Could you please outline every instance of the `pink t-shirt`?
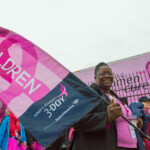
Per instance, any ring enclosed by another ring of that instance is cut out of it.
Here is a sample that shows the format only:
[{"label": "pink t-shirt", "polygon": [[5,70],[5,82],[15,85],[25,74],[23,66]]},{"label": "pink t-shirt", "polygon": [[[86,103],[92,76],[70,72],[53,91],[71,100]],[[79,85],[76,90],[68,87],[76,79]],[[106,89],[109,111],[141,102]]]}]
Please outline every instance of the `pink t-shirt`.
[{"label": "pink t-shirt", "polygon": [[[118,147],[133,148],[137,148],[137,140],[134,129],[132,129],[134,128],[130,129],[130,125],[121,117],[119,117],[119,119],[118,117],[116,121],[117,123],[117,135],[118,143]],[[122,109],[123,115],[125,117],[130,120],[132,116],[132,113],[130,109],[116,98],[109,95],[108,96],[110,99],[111,101],[112,99],[113,98],[115,102],[119,103]]]}]

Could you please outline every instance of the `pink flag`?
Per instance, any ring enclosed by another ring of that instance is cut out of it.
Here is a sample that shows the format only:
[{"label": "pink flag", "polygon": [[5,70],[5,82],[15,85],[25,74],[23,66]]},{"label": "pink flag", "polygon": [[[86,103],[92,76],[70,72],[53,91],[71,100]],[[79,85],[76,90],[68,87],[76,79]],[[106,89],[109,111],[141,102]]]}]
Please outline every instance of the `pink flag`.
[{"label": "pink flag", "polygon": [[21,36],[9,30],[0,27],[0,98],[5,104],[19,119],[22,123],[37,139],[41,144],[41,145],[45,147],[53,142],[64,130],[83,117],[87,113],[93,109],[100,101],[97,99],[102,99],[95,92],[80,80],[53,58],[41,49],[32,43]]}]

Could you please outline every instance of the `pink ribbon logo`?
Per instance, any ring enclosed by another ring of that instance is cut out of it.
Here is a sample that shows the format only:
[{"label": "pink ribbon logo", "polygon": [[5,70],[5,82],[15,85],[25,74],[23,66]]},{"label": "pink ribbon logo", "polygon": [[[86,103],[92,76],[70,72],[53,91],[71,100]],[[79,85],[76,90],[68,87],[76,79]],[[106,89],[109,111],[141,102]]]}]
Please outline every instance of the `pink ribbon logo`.
[{"label": "pink ribbon logo", "polygon": [[60,85],[60,89],[61,93],[59,96],[56,97],[59,97],[63,95],[67,96],[69,94],[67,94],[65,86],[64,87],[61,83]]}]

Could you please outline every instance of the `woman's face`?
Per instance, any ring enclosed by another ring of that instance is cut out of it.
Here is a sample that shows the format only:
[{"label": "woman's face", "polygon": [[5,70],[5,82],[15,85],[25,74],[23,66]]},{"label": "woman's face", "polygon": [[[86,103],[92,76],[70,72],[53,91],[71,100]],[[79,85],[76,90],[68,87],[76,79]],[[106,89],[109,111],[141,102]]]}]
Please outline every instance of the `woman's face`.
[{"label": "woman's face", "polygon": [[102,66],[98,71],[96,76],[95,79],[98,86],[105,90],[105,89],[108,90],[109,90],[112,85],[114,77],[112,73],[112,71],[110,67],[106,66]]}]

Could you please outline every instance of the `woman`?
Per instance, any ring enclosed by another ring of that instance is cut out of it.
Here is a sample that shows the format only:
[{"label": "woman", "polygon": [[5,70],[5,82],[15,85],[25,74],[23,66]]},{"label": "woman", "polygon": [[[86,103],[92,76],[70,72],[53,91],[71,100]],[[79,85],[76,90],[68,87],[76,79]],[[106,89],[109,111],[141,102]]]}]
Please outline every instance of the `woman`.
[{"label": "woman", "polygon": [[2,120],[0,127],[0,146],[1,150],[25,150],[27,145],[26,144],[26,140],[25,133],[24,129],[22,125],[16,117],[7,109],[6,108],[6,112],[7,116]]},{"label": "woman", "polygon": [[[96,66],[95,71],[95,79],[96,83],[91,86],[97,93],[105,98],[105,100],[102,100],[99,106],[98,106],[89,113],[82,119],[73,126],[75,130],[73,139],[71,143],[70,148],[72,150],[136,150],[137,148],[137,140],[133,129],[131,132],[128,123],[120,117],[122,114],[129,119],[132,115],[132,113],[129,108],[122,103],[121,102],[116,94],[112,91],[110,89],[112,85],[114,77],[111,69],[107,64],[103,63],[100,63]],[[111,103],[108,106],[107,103]],[[132,131],[132,136],[131,134]]]}]

